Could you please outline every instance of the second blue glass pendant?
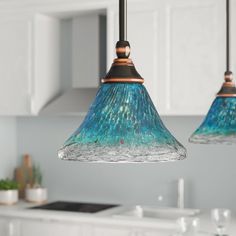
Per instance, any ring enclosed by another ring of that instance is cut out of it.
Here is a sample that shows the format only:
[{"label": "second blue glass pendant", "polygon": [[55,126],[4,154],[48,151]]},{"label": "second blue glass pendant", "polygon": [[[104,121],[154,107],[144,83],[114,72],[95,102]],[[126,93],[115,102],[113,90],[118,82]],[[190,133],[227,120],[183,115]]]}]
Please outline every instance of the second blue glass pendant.
[{"label": "second blue glass pendant", "polygon": [[226,46],[227,70],[225,73],[225,80],[222,87],[214,101],[206,117],[203,122],[200,126],[192,135],[189,140],[189,141],[193,143],[208,144],[236,144],[236,90],[235,83],[233,79],[233,74],[230,70],[230,0],[226,0],[226,17],[227,27],[226,36],[227,46]]}]

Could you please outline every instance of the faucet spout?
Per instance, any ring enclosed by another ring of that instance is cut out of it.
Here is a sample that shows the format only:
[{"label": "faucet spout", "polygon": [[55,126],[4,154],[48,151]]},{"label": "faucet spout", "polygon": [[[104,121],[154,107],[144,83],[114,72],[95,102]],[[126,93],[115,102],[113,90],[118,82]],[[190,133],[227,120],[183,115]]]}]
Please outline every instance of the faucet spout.
[{"label": "faucet spout", "polygon": [[177,204],[178,208],[183,209],[184,207],[184,180],[183,178],[179,178],[178,181],[178,200]]}]

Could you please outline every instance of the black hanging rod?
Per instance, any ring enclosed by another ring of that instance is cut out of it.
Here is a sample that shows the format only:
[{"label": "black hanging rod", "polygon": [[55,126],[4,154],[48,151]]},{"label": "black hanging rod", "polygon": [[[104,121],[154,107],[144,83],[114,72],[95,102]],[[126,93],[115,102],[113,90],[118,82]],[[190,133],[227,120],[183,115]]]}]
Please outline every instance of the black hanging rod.
[{"label": "black hanging rod", "polygon": [[226,67],[228,73],[230,70],[230,0],[226,0]]},{"label": "black hanging rod", "polygon": [[126,41],[127,39],[127,0],[119,0],[119,40],[122,41]]}]

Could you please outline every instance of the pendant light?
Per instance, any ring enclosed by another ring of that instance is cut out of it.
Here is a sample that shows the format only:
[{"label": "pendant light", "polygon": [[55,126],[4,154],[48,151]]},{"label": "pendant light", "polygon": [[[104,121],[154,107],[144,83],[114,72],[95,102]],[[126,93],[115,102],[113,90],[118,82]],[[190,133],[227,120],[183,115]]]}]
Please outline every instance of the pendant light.
[{"label": "pendant light", "polygon": [[129,162],[133,163],[154,162],[180,160],[186,158],[186,150],[171,134],[163,124],[147,91],[143,85],[144,80],[137,72],[131,59],[129,59],[130,51],[130,43],[126,40],[127,30],[127,0],[119,0],[119,34],[120,38],[116,45],[116,49],[117,57],[114,61],[110,70],[102,81],[102,83],[94,101],[91,106],[84,120],[80,126],[65,143],[58,153],[59,158],[65,160],[75,160],[83,162]]},{"label": "pendant light", "polygon": [[201,125],[193,134],[190,138],[189,141],[193,143],[199,143],[206,144],[217,143],[236,144],[236,89],[235,84],[233,80],[233,75],[230,69],[230,1],[226,0],[226,38],[227,44],[226,48],[227,60],[226,64],[227,70],[225,73],[225,81],[221,89],[218,93],[205,119]]}]

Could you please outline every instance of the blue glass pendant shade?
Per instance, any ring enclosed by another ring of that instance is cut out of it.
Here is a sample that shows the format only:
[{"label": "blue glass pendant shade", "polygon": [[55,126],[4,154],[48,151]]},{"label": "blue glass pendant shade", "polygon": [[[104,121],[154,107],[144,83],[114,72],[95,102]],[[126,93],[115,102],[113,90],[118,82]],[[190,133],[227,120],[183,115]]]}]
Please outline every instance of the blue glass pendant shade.
[{"label": "blue glass pendant shade", "polygon": [[236,97],[217,97],[214,101],[205,119],[201,125],[194,133],[190,138],[190,142],[199,143],[230,143],[236,143]]},{"label": "blue glass pendant shade", "polygon": [[143,85],[144,80],[136,70],[130,58],[129,60],[130,48],[129,42],[121,40],[117,42],[116,49],[117,57],[114,61],[110,70],[104,78],[95,98],[84,120],[80,126],[65,143],[58,153],[59,158],[66,160],[75,160],[83,162],[101,162],[112,163],[119,162],[124,163],[128,162],[132,163],[155,162],[181,160],[186,157],[186,150],[171,134],[163,124],[147,91]]},{"label": "blue glass pendant shade", "polygon": [[100,88],[93,103],[92,104],[86,117],[81,125],[64,144],[63,148],[59,150],[59,158],[67,160],[77,160],[87,162],[152,162],[180,160],[186,158],[186,150],[171,134],[166,128],[160,118],[149,96],[147,91],[143,85],[139,83],[103,83]]},{"label": "blue glass pendant shade", "polygon": [[189,141],[193,143],[212,144],[220,143],[231,144],[236,143],[236,90],[234,82],[233,84],[232,72],[225,75],[225,82],[213,103],[205,119],[198,129],[193,133],[189,140]]}]

